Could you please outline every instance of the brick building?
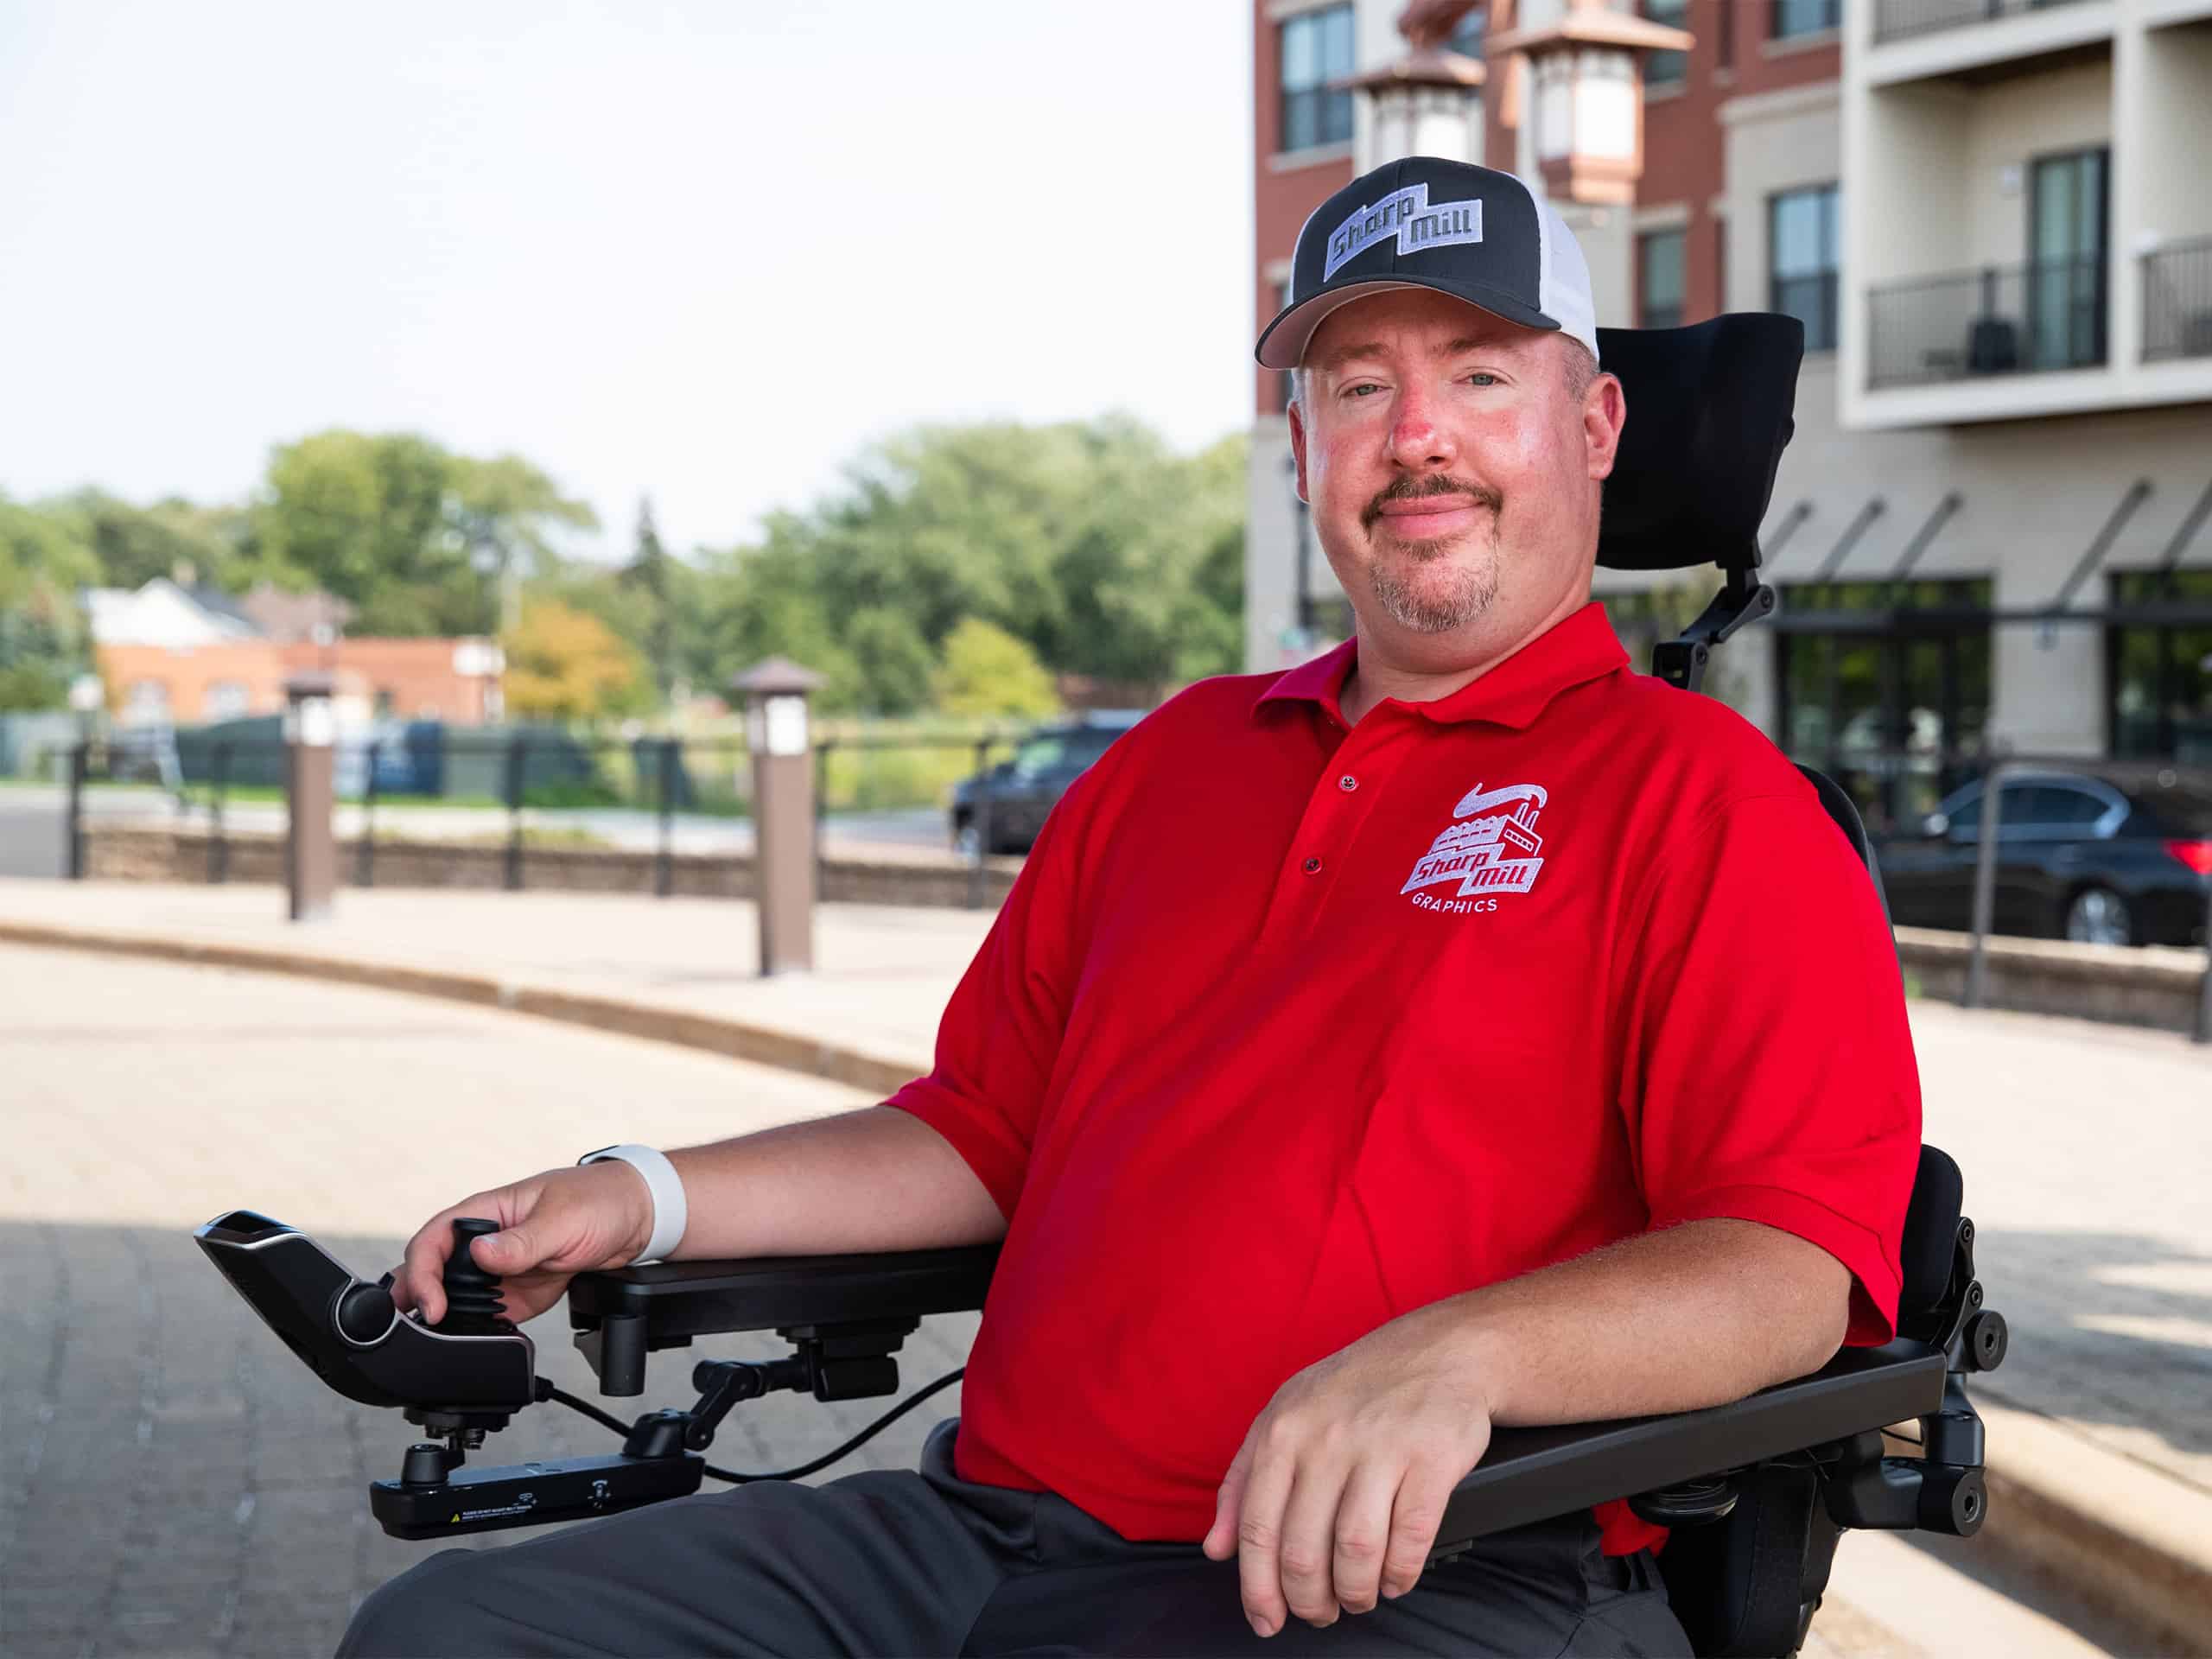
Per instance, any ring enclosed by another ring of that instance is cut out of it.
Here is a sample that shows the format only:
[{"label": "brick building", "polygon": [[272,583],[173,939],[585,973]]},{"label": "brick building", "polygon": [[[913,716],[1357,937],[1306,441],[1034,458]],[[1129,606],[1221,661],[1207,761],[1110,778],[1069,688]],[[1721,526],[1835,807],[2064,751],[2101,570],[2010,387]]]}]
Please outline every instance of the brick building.
[{"label": "brick building", "polygon": [[[1254,0],[1255,313],[1272,315],[1304,216],[1357,173],[1413,146],[1371,90],[1409,56],[1402,22],[1481,66],[1446,121],[1432,88],[1417,146],[1541,179],[1586,248],[1602,326],[1666,327],[1734,309],[1791,311],[1808,328],[1796,420],[1762,540],[1784,611],[1722,652],[1727,695],[1794,755],[1843,776],[1878,823],[1919,812],[1985,748],[2212,760],[2212,168],[2178,163],[2199,154],[2212,92],[2212,0]],[[1249,488],[1247,664],[1257,670],[1300,660],[1344,636],[1350,615],[1292,490],[1282,375],[1258,372]],[[1630,127],[1612,174],[1575,155],[1567,100],[1604,73],[1626,76]],[[1572,12],[1607,11],[1688,32],[1681,51],[1555,51]],[[1599,593],[1634,616],[1637,580],[1601,570]]]},{"label": "brick building", "polygon": [[466,726],[498,719],[502,653],[487,639],[351,638],[340,632],[351,610],[327,595],[289,596],[265,590],[238,599],[157,577],[137,590],[93,590],[86,595],[99,671],[108,687],[111,712],[125,725],[188,724],[282,713],[284,680],[304,669],[327,670],[334,675],[341,721],[355,727],[373,718],[436,719]]}]

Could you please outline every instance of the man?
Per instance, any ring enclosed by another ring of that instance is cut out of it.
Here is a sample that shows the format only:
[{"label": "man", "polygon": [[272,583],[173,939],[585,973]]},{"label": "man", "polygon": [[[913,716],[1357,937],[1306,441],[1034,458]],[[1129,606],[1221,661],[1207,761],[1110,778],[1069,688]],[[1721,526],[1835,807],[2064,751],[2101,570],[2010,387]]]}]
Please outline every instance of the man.
[{"label": "man", "polygon": [[1889,1336],[1920,1112],[1898,977],[1872,886],[1807,785],[1764,738],[1722,706],[1634,675],[1590,594],[1600,498],[1626,416],[1620,384],[1602,372],[1584,261],[1564,223],[1510,175],[1417,158],[1363,177],[1319,211],[1299,237],[1290,305],[1262,335],[1261,363],[1297,371],[1291,429],[1301,491],[1357,620],[1354,641],[1295,671],[1194,685],[1118,742],[1057,810],[943,1020],[935,1070],[879,1108],[663,1156],[643,1149],[467,1198],[416,1236],[397,1288],[433,1321],[452,1215],[493,1215],[505,1230],[473,1247],[523,1318],[550,1306],[572,1273],[639,1260],[1004,1243],[954,1425],[939,1425],[920,1471],[700,1496],[499,1550],[441,1554],[376,1593],[349,1632],[347,1652],[1230,1652],[1659,1653],[1683,1648],[1649,1549],[1660,1535],[1618,1504],[1488,1539],[1460,1560],[1424,1568],[1446,1497],[1500,1425],[1573,1421],[1711,1405],[1818,1368],[1841,1343]]}]

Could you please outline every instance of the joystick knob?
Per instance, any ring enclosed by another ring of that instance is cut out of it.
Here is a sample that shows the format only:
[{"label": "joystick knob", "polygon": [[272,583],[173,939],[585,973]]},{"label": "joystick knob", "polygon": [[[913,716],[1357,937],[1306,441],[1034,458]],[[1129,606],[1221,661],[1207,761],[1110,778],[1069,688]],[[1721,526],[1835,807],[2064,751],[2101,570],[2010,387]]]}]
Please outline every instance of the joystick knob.
[{"label": "joystick knob", "polygon": [[464,1217],[453,1221],[454,1247],[441,1275],[448,1305],[446,1318],[435,1327],[441,1333],[453,1335],[504,1335],[514,1328],[506,1318],[499,1278],[477,1266],[471,1253],[473,1240],[500,1231],[499,1224],[488,1219]]}]

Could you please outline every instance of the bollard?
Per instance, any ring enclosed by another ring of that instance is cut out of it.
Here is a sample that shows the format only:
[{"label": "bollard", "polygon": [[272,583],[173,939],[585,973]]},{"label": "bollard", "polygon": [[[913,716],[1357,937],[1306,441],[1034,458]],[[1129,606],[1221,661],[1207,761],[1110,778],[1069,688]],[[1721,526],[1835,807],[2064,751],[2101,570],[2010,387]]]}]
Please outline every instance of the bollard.
[{"label": "bollard", "polygon": [[747,732],[753,778],[755,899],[760,933],[760,970],[763,976],[811,969],[816,872],[812,798],[813,771],[808,728],[807,696],[824,683],[822,677],[782,658],[771,658],[736,678],[733,685],[747,700]]},{"label": "bollard", "polygon": [[332,823],[335,728],[333,677],[327,671],[311,671],[297,674],[286,680],[287,709],[285,716],[287,828],[285,861],[289,918],[296,921],[323,919],[331,912],[336,878],[336,850]]}]

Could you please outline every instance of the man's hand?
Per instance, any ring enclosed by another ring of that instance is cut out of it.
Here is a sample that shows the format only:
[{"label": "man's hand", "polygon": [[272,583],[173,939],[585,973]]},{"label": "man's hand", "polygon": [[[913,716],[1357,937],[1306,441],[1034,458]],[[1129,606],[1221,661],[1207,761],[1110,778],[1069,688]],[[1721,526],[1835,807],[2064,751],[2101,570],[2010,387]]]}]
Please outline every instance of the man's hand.
[{"label": "man's hand", "polygon": [[1465,1339],[1431,1308],[1400,1318],[1288,1379],[1253,1424],[1218,1492],[1217,1517],[1202,1547],[1217,1561],[1238,1555],[1243,1607],[1257,1634],[1272,1637],[1293,1613],[1319,1628],[1334,1623],[1341,1611],[1363,1612],[1414,1587],[1433,1544],[1446,1499],[1490,1444],[1492,1414],[1484,1377]]}]

